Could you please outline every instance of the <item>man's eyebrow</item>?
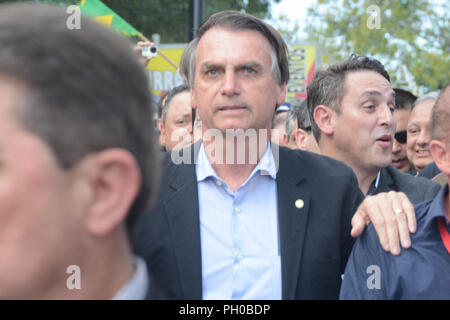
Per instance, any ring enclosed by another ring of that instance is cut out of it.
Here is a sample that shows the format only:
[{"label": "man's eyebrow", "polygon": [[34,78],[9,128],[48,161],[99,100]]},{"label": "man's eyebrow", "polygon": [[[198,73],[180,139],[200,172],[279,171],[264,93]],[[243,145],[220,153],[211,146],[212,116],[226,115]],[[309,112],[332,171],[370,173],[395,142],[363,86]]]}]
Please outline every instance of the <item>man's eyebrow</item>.
[{"label": "man's eyebrow", "polygon": [[[369,97],[373,96],[377,96],[378,97],[382,96],[381,92],[374,90],[369,90],[371,91],[367,91],[362,94],[361,93],[361,98]],[[395,100],[395,93],[396,92],[392,91],[390,97],[390,98]]]},{"label": "man's eyebrow", "polygon": [[205,61],[207,62],[204,62],[199,66],[204,69],[210,68],[214,68],[214,67],[216,68],[220,66],[221,65],[216,63]]},{"label": "man's eyebrow", "polygon": [[243,67],[251,67],[256,68],[261,66],[261,64],[256,62],[246,62],[244,63],[240,64],[236,67],[238,68]]}]

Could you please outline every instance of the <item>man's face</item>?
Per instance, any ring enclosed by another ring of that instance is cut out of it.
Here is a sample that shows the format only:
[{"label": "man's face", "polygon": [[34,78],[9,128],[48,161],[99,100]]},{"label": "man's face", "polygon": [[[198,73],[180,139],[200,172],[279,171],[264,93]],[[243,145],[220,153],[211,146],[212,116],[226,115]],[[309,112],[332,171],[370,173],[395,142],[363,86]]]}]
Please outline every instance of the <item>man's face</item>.
[{"label": "man's face", "polygon": [[190,91],[185,91],[174,96],[170,102],[170,106],[166,114],[165,123],[161,131],[161,135],[164,141],[166,149],[169,151],[175,148],[179,149],[190,145],[192,141],[191,137],[192,131],[192,119],[191,96]]},{"label": "man's face", "polygon": [[83,261],[79,259],[78,239],[82,236],[77,214],[84,204],[73,195],[81,193],[84,187],[76,183],[76,179],[70,170],[65,171],[60,168],[53,153],[41,138],[29,132],[22,127],[15,112],[19,105],[18,98],[24,95],[23,89],[17,84],[0,78],[0,250],[1,254],[0,271],[0,299],[29,298],[43,297],[49,291],[54,289],[65,290],[67,276],[66,269],[71,263],[76,264]]},{"label": "man's face", "polygon": [[270,44],[259,32],[246,30],[240,31],[230,31],[226,29],[215,27],[206,32],[199,41],[197,51],[193,102],[193,106],[197,107],[203,123],[203,131],[212,128],[217,128],[223,132],[227,129],[242,129],[246,130],[250,128],[270,130],[275,107],[285,101],[286,86],[277,84],[271,70]]},{"label": "man's face", "polygon": [[[407,157],[406,150],[406,140],[400,142],[395,138],[393,141],[392,156],[392,165],[401,171],[406,172],[410,171],[413,168]],[[406,131],[409,117],[411,112],[410,109],[398,109],[394,111],[394,116],[397,120],[396,137],[399,136],[399,139],[406,138]]]},{"label": "man's face", "polygon": [[357,71],[348,73],[345,80],[345,94],[342,100],[340,112],[336,117],[336,121],[334,125],[334,143],[341,160],[357,170],[373,173],[391,164],[393,138],[396,124],[392,114],[394,107],[394,93],[389,82],[381,75],[372,71]]},{"label": "man's face", "polygon": [[428,99],[415,106],[411,113],[407,128],[407,156],[418,172],[420,171],[426,166],[432,163],[433,161],[429,148],[429,144],[431,139],[431,135],[429,125],[430,123],[432,110],[435,100],[431,99]]}]

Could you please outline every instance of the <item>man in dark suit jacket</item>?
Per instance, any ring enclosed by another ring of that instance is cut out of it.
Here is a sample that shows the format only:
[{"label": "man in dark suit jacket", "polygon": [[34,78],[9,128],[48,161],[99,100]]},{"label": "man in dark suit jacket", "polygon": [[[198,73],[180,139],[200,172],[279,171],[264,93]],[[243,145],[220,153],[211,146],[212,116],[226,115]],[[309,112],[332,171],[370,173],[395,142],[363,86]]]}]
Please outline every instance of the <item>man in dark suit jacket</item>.
[{"label": "man in dark suit jacket", "polygon": [[440,185],[423,177],[414,177],[407,173],[402,172],[392,166],[388,166],[380,171],[380,175],[378,188],[375,188],[375,183],[372,184],[368,194],[372,195],[381,193],[383,192],[396,191],[405,193],[408,198],[414,205],[434,198],[440,190]]},{"label": "man in dark suit jacket", "polygon": [[[276,179],[278,204],[279,237],[282,271],[282,299],[337,299],[342,274],[354,240],[350,235],[352,217],[363,197],[358,187],[356,179],[350,168],[333,159],[302,151],[292,151],[280,146],[279,153],[279,168]],[[167,153],[163,174],[164,178],[155,210],[139,223],[139,229],[135,233],[135,251],[145,258],[150,268],[162,283],[173,299],[202,299],[202,272],[199,216],[198,197],[195,168],[194,164],[175,165]],[[194,153],[192,147],[188,152]]]},{"label": "man in dark suit jacket", "polygon": [[[357,186],[357,180],[348,167],[332,159],[301,151],[295,152],[270,144],[271,121],[276,106],[284,102],[289,74],[286,44],[274,29],[259,19],[239,12],[225,11],[212,16],[198,29],[195,68],[191,73],[192,105],[197,108],[202,124],[203,141],[187,150],[166,155],[160,192],[155,209],[140,222],[134,233],[134,249],[143,256],[172,299],[301,299],[337,298],[343,269],[352,244],[350,232],[354,235],[362,232],[368,214],[373,220],[397,229],[397,222],[390,224],[365,201],[353,216],[363,197]],[[386,242],[386,234],[393,235],[385,230],[381,232],[381,242]],[[395,211],[390,207],[386,213],[391,219]],[[195,165],[193,159],[203,159]]]},{"label": "man in dark suit jacket", "polygon": [[403,192],[413,204],[434,198],[440,188],[439,184],[430,181],[426,179],[420,179],[401,172],[391,166],[393,137],[396,127],[396,120],[393,113],[395,102],[389,76],[383,65],[378,60],[353,55],[343,63],[331,65],[328,69],[317,72],[308,88],[308,107],[314,118],[313,131],[319,144],[321,153],[344,162],[352,168],[358,179],[359,186],[365,195],[374,195],[383,192],[394,191]]}]

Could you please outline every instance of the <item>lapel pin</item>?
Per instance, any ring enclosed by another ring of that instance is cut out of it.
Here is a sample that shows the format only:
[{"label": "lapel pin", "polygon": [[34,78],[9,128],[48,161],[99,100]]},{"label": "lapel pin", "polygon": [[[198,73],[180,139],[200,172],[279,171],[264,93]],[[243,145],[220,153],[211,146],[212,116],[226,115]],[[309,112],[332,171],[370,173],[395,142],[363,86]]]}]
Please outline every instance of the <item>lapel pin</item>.
[{"label": "lapel pin", "polygon": [[301,199],[297,199],[295,202],[295,206],[299,209],[303,208],[304,204],[304,201]]}]

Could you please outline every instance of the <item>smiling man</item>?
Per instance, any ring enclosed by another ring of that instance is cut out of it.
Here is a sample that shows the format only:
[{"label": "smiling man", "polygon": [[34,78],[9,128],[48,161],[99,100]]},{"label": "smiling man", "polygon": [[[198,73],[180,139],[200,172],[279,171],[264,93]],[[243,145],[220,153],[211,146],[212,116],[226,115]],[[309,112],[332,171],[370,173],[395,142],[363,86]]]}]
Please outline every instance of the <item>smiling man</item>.
[{"label": "smiling man", "polygon": [[349,59],[339,64],[333,65],[326,70],[317,73],[308,88],[308,107],[314,119],[313,131],[318,141],[321,153],[344,162],[351,167],[357,176],[360,189],[367,195],[372,195],[392,190],[404,192],[412,202],[416,203],[431,199],[439,191],[439,186],[425,179],[413,177],[399,171],[391,166],[392,158],[392,146],[396,124],[396,119],[393,115],[395,102],[395,94],[391,86],[389,76],[384,67],[378,60],[352,55]]},{"label": "smiling man", "polygon": [[420,173],[426,166],[431,164],[433,161],[429,147],[429,144],[431,140],[431,136],[430,125],[432,110],[436,100],[438,98],[439,92],[435,91],[427,94],[417,99],[413,106],[413,109],[409,118],[407,129],[407,155],[409,159],[413,164],[417,173]]}]

